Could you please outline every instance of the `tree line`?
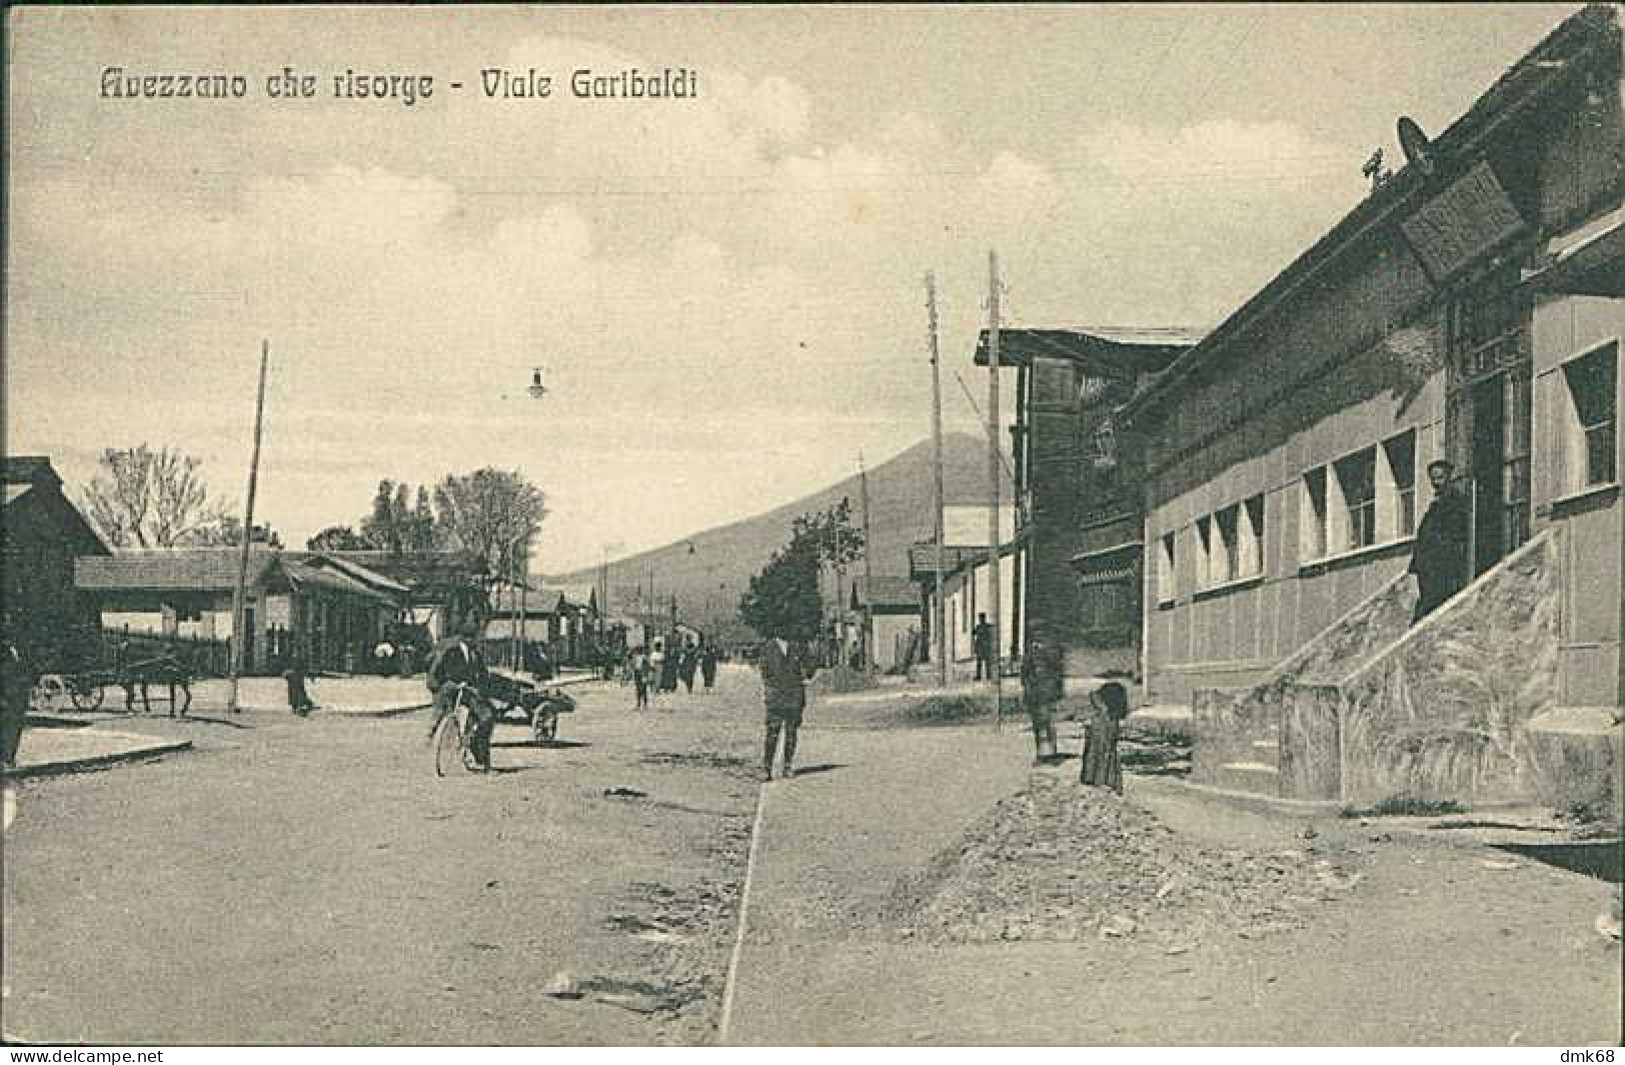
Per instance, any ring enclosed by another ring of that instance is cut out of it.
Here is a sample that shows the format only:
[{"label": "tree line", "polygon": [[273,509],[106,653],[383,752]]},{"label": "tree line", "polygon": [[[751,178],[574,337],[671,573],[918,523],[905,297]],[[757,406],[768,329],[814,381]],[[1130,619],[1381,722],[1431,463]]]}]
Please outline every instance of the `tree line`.
[{"label": "tree line", "polygon": [[[381,479],[369,510],[357,523],[328,525],[305,542],[312,551],[375,550],[393,553],[434,550],[461,552],[483,562],[491,574],[504,574],[525,564],[546,513],[544,493],[518,472],[485,467],[466,474],[448,474],[432,487]],[[99,472],[83,486],[84,509],[105,540],[114,547],[234,546],[243,543],[242,523],[225,504],[213,498],[201,471],[201,460],[169,445],[156,449],[144,443],[127,449],[105,449],[99,458]],[[280,536],[268,525],[256,525],[249,539],[281,548]]]}]

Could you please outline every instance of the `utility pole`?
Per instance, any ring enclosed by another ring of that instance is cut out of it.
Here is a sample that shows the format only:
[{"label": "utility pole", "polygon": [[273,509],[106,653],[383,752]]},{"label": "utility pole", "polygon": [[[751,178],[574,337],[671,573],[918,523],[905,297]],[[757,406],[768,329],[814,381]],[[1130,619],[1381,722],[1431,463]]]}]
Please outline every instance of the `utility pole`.
[{"label": "utility pole", "polygon": [[875,645],[873,616],[873,579],[869,496],[866,469],[861,451],[859,455],[860,481],[860,499],[862,516],[864,577],[865,581],[863,635],[864,644],[863,659],[866,673],[874,673],[873,654]]},{"label": "utility pole", "polygon": [[931,622],[935,647],[937,683],[939,687],[947,687],[947,645],[945,625],[945,599],[943,586],[945,573],[944,483],[942,448],[942,415],[936,297],[934,274],[928,272],[925,278],[929,327],[928,336],[932,381],[933,496],[933,511],[935,550],[934,566],[935,570],[934,597]]},{"label": "utility pole", "polygon": [[989,565],[989,598],[992,617],[992,635],[993,651],[991,659],[996,729],[1002,729],[1002,618],[1000,596],[1000,448],[999,444],[1000,430],[999,366],[1000,352],[1000,297],[997,252],[989,251],[988,412],[988,467],[990,500],[988,561]]},{"label": "utility pole", "polygon": [[239,714],[239,682],[244,663],[245,642],[248,636],[246,621],[246,589],[257,482],[257,472],[261,449],[264,401],[268,362],[269,344],[268,339],[262,341],[262,354],[259,373],[254,432],[238,571],[233,600],[233,632],[228,707],[230,712]]}]

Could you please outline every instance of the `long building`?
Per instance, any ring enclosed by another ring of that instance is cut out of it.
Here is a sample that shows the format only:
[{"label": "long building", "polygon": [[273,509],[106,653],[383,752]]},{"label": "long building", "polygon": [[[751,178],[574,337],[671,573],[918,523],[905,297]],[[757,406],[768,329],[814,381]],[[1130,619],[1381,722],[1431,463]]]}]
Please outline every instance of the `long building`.
[{"label": "long building", "polygon": [[[1144,462],[1146,571],[1143,657],[1148,701],[1194,707],[1197,778],[1219,786],[1303,798],[1378,799],[1398,794],[1482,799],[1564,795],[1575,743],[1618,768],[1625,528],[1622,524],[1619,343],[1625,287],[1620,29],[1613,9],[1596,5],[1570,17],[1433,140],[1403,121],[1408,163],[1119,412]],[[1424,470],[1432,459],[1452,461],[1471,502],[1473,584],[1413,628],[1414,581],[1407,574],[1418,522],[1432,500]]]}]

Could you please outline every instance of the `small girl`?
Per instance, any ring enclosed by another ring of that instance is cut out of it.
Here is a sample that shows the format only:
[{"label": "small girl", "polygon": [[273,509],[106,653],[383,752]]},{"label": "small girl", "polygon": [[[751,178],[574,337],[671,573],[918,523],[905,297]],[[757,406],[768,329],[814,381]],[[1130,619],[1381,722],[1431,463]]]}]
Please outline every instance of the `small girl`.
[{"label": "small girl", "polygon": [[1108,682],[1092,693],[1090,698],[1092,711],[1087,726],[1080,778],[1082,784],[1109,788],[1121,795],[1123,789],[1121,767],[1117,747],[1120,734],[1120,723],[1129,713],[1126,689],[1120,683]]}]

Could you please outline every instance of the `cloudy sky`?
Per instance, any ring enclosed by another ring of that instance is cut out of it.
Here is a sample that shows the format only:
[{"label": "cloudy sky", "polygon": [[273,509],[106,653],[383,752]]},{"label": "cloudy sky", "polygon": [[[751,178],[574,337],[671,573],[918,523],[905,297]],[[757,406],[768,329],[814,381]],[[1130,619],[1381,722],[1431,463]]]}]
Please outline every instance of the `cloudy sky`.
[{"label": "cloudy sky", "polygon": [[[982,394],[968,361],[984,307],[987,250],[1000,252],[1007,318],[1017,324],[1212,326],[1360,199],[1362,163],[1407,113],[1435,134],[1575,6],[1200,6],[669,9],[665,8],[10,10],[5,448],[49,455],[73,486],[89,478],[101,448],[171,443],[201,457],[216,496],[238,503],[246,473],[258,348],[268,338],[273,356],[258,512],[295,544],[325,525],[358,520],[381,476],[416,483],[484,465],[523,470],[550,496],[539,567],[550,571],[596,562],[607,544],[628,552],[785,502],[911,445],[930,431],[922,274],[939,275],[944,360]],[[102,70],[116,66],[131,74],[242,73],[250,91],[244,100],[103,99]],[[573,100],[570,72],[691,67],[700,92],[693,101]],[[434,77],[426,101],[333,99],[332,75],[346,71]],[[484,99],[481,70],[534,70],[555,79],[550,100]],[[319,76],[314,100],[267,99],[264,78],[285,68]],[[976,430],[976,416],[950,374],[946,380],[949,426]],[[538,404],[523,393],[533,365],[545,366],[552,393]]]}]

